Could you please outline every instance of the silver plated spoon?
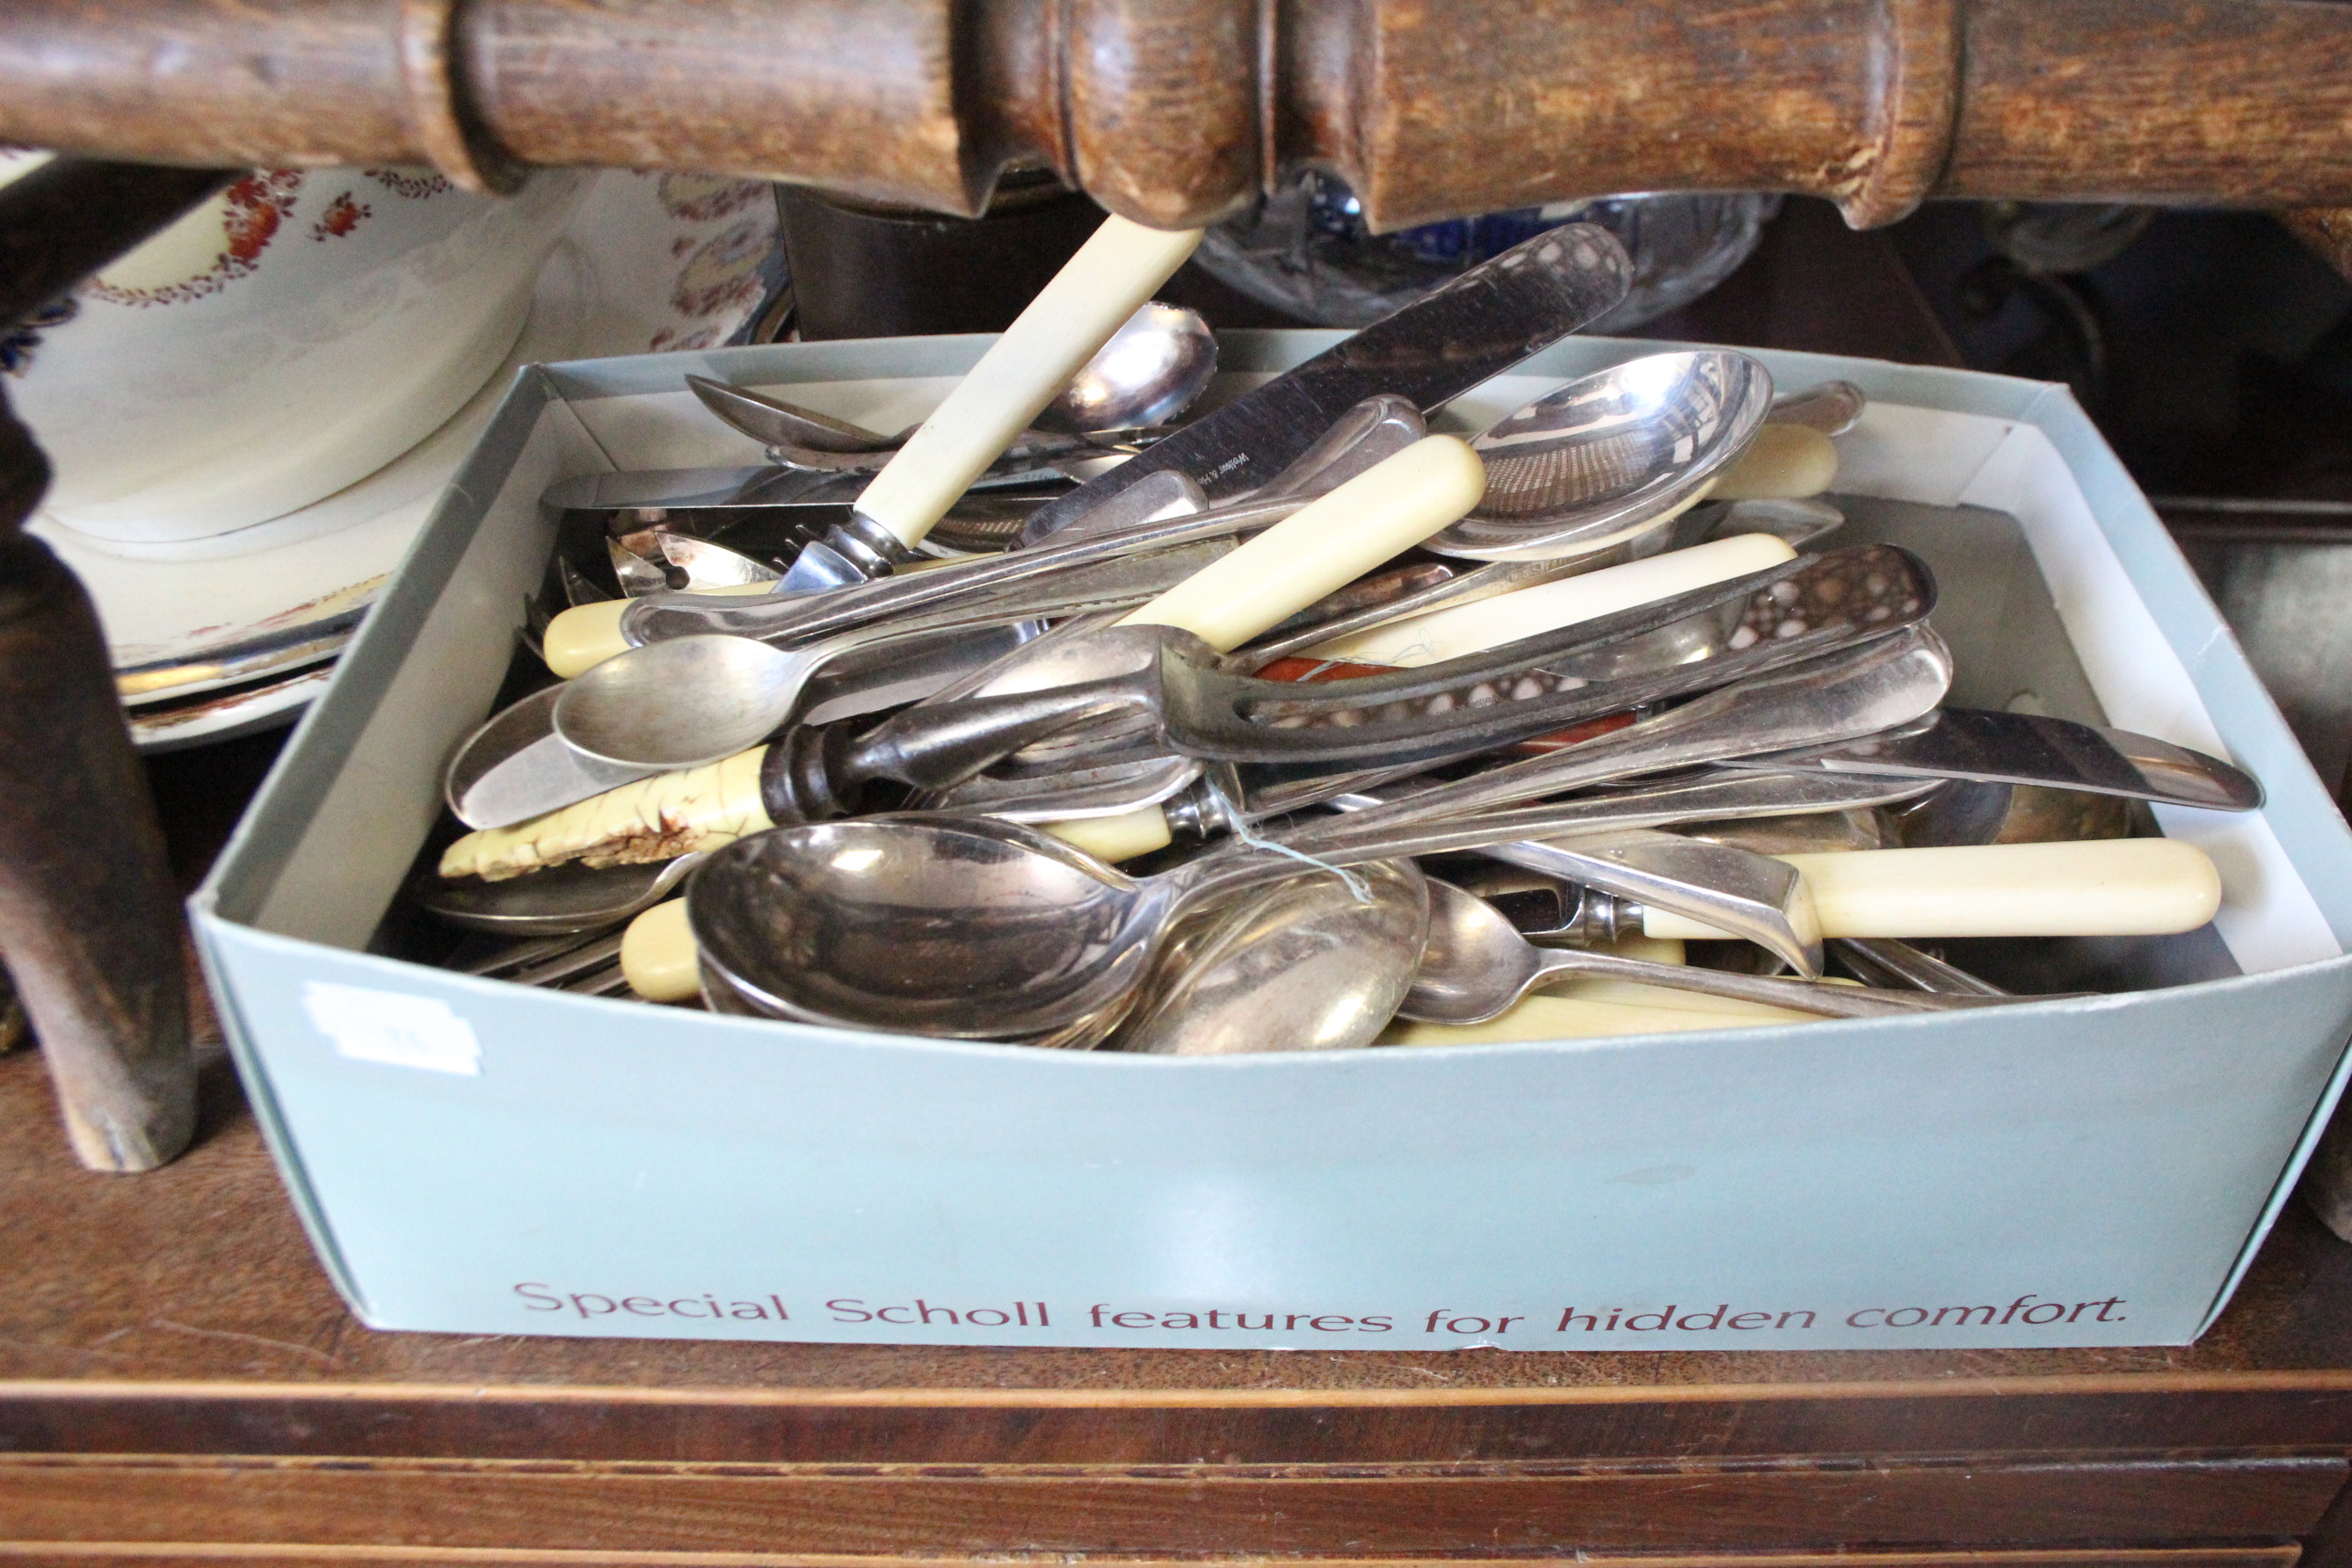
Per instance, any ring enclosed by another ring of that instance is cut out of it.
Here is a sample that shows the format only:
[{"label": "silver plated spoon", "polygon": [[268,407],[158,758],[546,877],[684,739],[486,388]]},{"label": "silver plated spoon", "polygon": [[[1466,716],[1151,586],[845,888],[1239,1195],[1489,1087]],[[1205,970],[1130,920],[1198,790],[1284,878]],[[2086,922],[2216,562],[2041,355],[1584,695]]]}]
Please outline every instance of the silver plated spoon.
[{"label": "silver plated spoon", "polygon": [[1769,416],[1772,423],[1803,425],[1832,437],[1847,433],[1857,424],[1867,405],[1866,395],[1859,386],[1850,381],[1833,380],[1774,398]]},{"label": "silver plated spoon", "polygon": [[699,851],[658,863],[593,868],[578,864],[552,867],[530,876],[488,882],[469,879],[445,881],[429,868],[412,880],[407,893],[413,901],[436,918],[460,928],[516,937],[563,935],[591,931],[620,924],[667,897],[707,857]]},{"label": "silver plated spoon", "polygon": [[[662,772],[716,761],[760,742],[791,718],[817,673],[849,658],[902,663],[940,645],[986,656],[957,658],[952,679],[940,679],[931,689],[961,684],[973,671],[992,668],[1030,642],[1027,623],[1044,615],[1073,616],[1133,607],[1186,578],[1223,552],[1218,543],[1206,543],[1109,561],[962,605],[953,605],[924,615],[872,623],[787,648],[764,640],[719,633],[674,637],[631,648],[596,665],[566,684],[550,710],[552,731],[585,759]],[[907,691],[902,681],[893,694],[908,701],[925,693]]]},{"label": "silver plated spoon", "polygon": [[1497,422],[1471,442],[1487,466],[1486,495],[1470,514],[1429,540],[1424,547],[1439,554],[1489,560],[1572,553],[1576,546],[1629,531],[1692,500],[1738,457],[1763,426],[1771,400],[1770,374],[1753,357],[1729,350],[1697,350],[1644,356],[1576,380]]},{"label": "silver plated spoon", "polygon": [[[471,828],[511,826],[606,791],[669,771],[669,764],[622,761],[590,754],[570,744],[556,731],[556,710],[571,689],[569,684],[545,689],[502,710],[461,745],[444,775],[444,796],[454,816]],[[820,684],[825,688],[824,705],[839,717],[850,717],[904,702],[977,665],[988,665],[1030,635],[1025,624],[906,626],[894,638],[877,636],[828,644],[788,672],[795,689]],[[691,748],[690,736],[675,743]]]},{"label": "silver plated spoon", "polygon": [[1117,1048],[1131,1053],[1194,1056],[1352,1048],[1370,1045],[1408,993],[1428,936],[1431,896],[1424,878],[1412,861],[1383,861],[1358,867],[1350,879],[1308,869],[1189,922],[1173,934],[1116,1041]]},{"label": "silver plated spoon", "polygon": [[1612,979],[1741,1000],[1836,1017],[1885,1017],[1999,1004],[2008,999],[1908,991],[1894,992],[1756,976],[1643,961],[1573,948],[1539,948],[1528,942],[1504,914],[1469,892],[1430,879],[1431,934],[1414,983],[1398,1010],[1400,1017],[1456,1026],[1482,1023],[1503,1015],[1532,991],[1569,979]]},{"label": "silver plated spoon", "polygon": [[[687,915],[702,965],[718,985],[762,1012],[808,1021],[961,1038],[1014,1038],[1045,1035],[1128,1006],[1175,919],[1192,906],[1297,875],[1298,860],[1276,847],[1223,847],[1150,878],[1132,879],[1031,827],[993,818],[907,813],[782,827],[743,837],[717,851],[689,889]],[[1479,846],[1525,830],[1465,820],[1318,837],[1313,853],[1327,865],[1347,866]]]},{"label": "silver plated spoon", "polygon": [[[1028,456],[1102,449],[1087,442],[1035,442],[1039,433],[1076,437],[1097,432],[1138,430],[1168,423],[1196,400],[1215,373],[1218,349],[1213,333],[1196,310],[1153,301],[1140,307],[1051,402],[1013,449]],[[760,442],[791,467],[835,467],[811,458],[828,455],[887,460],[912,433],[913,426],[890,436],[764,395],[690,374],[686,382],[706,407],[732,427]]]}]

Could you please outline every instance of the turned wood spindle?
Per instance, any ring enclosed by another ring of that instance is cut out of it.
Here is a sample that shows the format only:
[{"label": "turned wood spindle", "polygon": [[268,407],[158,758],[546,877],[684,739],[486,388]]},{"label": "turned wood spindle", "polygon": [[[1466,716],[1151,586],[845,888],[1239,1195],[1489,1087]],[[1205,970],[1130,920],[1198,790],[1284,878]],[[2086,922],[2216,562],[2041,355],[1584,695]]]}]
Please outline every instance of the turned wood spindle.
[{"label": "turned wood spindle", "polygon": [[[133,752],[100,626],[87,592],[43,542],[20,531],[49,481],[46,459],[0,396],[0,949],[47,1059],[72,1147],[86,1166],[104,1172],[143,1172],[173,1158],[193,1135],[194,1102],[178,902],[144,773]],[[214,194],[234,175],[206,171],[129,167],[61,159],[0,190],[0,324],[23,319]]]},{"label": "turned wood spindle", "polygon": [[1760,189],[1822,195],[1861,226],[1894,221],[1927,195],[2222,203],[2270,207],[2352,205],[2352,5],[2316,0],[0,0],[0,140],[124,159],[230,166],[431,162],[472,188],[498,188],[528,165],[653,166],[782,179],[882,201],[971,215],[1009,163],[1046,166],[1114,211],[1159,226],[1190,226],[1231,214],[1291,170],[1316,165],[1346,177],[1378,227],[1622,190]]}]

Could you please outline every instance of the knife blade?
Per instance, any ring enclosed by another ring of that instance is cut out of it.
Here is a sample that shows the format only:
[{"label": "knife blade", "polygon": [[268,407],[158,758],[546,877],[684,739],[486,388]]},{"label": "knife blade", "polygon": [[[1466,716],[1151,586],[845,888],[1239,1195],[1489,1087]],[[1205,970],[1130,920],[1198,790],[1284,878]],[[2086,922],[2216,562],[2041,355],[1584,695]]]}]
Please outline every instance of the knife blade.
[{"label": "knife blade", "polygon": [[2260,808],[2265,797],[2259,781],[2221,759],[2135,732],[2051,718],[1992,710],[1945,708],[1927,725],[1891,736],[1865,738],[1842,746],[1739,759],[1727,766],[1771,770],[1806,769],[1885,776],[1932,776],[2076,790],[2220,810],[2242,811]]},{"label": "knife blade", "polygon": [[1596,319],[1623,298],[1633,277],[1632,262],[1612,235],[1597,226],[1579,224],[1547,231],[1472,268],[1440,289],[1193,423],[1038,510],[1023,529],[1022,542],[1029,545],[1057,531],[1147,475],[1174,468],[1190,475],[1214,502],[1255,489],[1278,473],[1352,406],[1378,394],[1402,395],[1426,413]]}]

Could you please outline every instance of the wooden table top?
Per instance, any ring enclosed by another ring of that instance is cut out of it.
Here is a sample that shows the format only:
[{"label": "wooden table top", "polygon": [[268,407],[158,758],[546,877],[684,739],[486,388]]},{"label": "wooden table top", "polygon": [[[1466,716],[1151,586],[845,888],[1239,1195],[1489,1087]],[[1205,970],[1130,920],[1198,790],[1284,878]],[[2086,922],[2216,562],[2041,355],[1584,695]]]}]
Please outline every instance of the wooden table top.
[{"label": "wooden table top", "polygon": [[[2230,1311],[2191,1348],[1877,1352],[1276,1352],[770,1344],[387,1333],[363,1329],[348,1313],[316,1263],[215,1040],[206,1068],[205,1123],[193,1152],[168,1169],[134,1178],[86,1174],[66,1154],[39,1059],[28,1051],[0,1058],[0,1404],[54,1395],[392,1399],[492,1392],[520,1399],[645,1402],[1053,1406],[1447,1406],[1901,1398],[1937,1394],[2000,1399],[2023,1394],[2305,1392],[2325,1405],[2310,1430],[2352,1433],[2352,1251],[2292,1206]],[[1948,363],[1957,358],[1882,235],[1851,235],[1828,212],[1795,203],[1757,259],[1710,301],[1717,317],[1664,322],[1672,333]],[[181,875],[193,881],[267,764],[268,743],[241,742],[159,760],[153,769]]]}]

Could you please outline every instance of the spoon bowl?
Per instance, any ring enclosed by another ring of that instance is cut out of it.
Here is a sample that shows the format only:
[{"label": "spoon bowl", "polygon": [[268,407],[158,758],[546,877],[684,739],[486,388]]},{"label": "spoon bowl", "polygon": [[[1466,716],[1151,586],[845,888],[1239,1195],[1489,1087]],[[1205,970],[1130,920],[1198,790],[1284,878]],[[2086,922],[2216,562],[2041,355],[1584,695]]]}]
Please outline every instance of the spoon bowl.
[{"label": "spoon bowl", "polygon": [[1166,423],[1188,407],[1206,387],[1217,366],[1217,341],[1203,317],[1191,309],[1153,301],[1141,306],[1033,421],[1036,428],[1058,433],[1081,434],[1149,427]]},{"label": "spoon bowl", "polygon": [[1696,350],[1644,356],[1579,379],[1509,415],[1471,442],[1487,467],[1488,482],[1483,500],[1465,518],[1438,533],[1424,546],[1435,553],[1484,561],[1570,554],[1665,517],[1698,498],[1762,428],[1773,396],[1769,372],[1753,357],[1729,350]]},{"label": "spoon bowl", "polygon": [[810,659],[753,639],[717,633],[655,642],[598,665],[566,684],[552,708],[553,731],[572,749],[596,761],[670,769],[693,767],[731,756],[763,740],[788,718],[806,682]]},{"label": "spoon bowl", "polygon": [[1853,382],[1832,380],[1775,398],[1770,410],[1771,422],[1801,425],[1833,437],[1850,432],[1859,421],[1867,405],[1866,395]]},{"label": "spoon bowl", "polygon": [[[708,987],[773,1016],[812,1022],[964,1038],[1026,1039],[1075,1028],[1129,1005],[1179,915],[1201,901],[1298,877],[1299,860],[1280,847],[1226,846],[1154,876],[1132,879],[1042,831],[994,818],[908,813],[773,828],[719,848],[688,893],[688,917]],[[1518,829],[1454,820],[1317,837],[1315,854],[1327,866],[1358,865],[1499,841]]]},{"label": "spoon bowl", "polygon": [[428,869],[411,883],[410,895],[416,904],[439,920],[460,928],[515,937],[563,935],[596,931],[622,923],[667,897],[706,858],[695,852],[664,862],[592,868],[578,863],[550,868],[530,876],[488,882],[473,879],[444,880]]},{"label": "spoon bowl", "polygon": [[1414,862],[1396,859],[1358,867],[1354,883],[1334,875],[1307,871],[1191,921],[1171,937],[1118,1044],[1129,1053],[1194,1056],[1352,1048],[1370,1045],[1409,992],[1430,930],[1430,897],[1426,880]]},{"label": "spoon bowl", "polygon": [[2130,801],[2121,796],[2026,784],[1950,779],[1906,807],[1884,810],[1897,841],[1905,847],[2078,841],[2129,837],[2132,824]]},{"label": "spoon bowl", "polygon": [[1457,887],[1432,879],[1428,884],[1431,911],[1430,936],[1413,984],[1399,1009],[1399,1016],[1418,1021],[1454,1025],[1481,1024],[1501,1016],[1531,992],[1553,981],[1571,978],[1612,979],[1754,1002],[1830,1016],[1876,1017],[1984,1004],[2000,999],[1873,990],[1658,963],[1569,948],[1538,948],[1524,938],[1503,911]]},{"label": "spoon bowl", "polygon": [[973,1038],[1045,1034],[1118,1001],[1139,978],[1171,899],[1168,883],[1133,880],[1034,830],[989,818],[903,816],[785,827],[739,840],[719,851],[688,900],[688,919],[706,973],[715,971],[721,987],[764,1012],[940,1037]]}]

